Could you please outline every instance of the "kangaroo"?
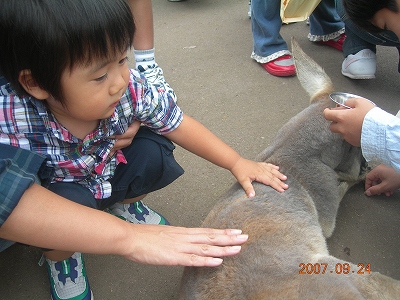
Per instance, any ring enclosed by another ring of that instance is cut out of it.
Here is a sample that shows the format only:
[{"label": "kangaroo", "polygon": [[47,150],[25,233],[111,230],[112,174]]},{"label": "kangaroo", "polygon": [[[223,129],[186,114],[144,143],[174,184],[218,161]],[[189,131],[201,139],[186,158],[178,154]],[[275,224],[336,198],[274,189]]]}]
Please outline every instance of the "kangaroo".
[{"label": "kangaroo", "polygon": [[240,185],[236,182],[220,199],[203,222],[202,227],[221,228],[240,228],[250,237],[238,255],[224,258],[223,264],[215,268],[204,268],[186,267],[183,272],[179,295],[180,300],[201,300],[318,299],[324,300],[331,299],[400,299],[400,282],[377,272],[372,272],[368,266],[357,265],[331,256],[327,248],[326,239],[333,233],[338,209],[341,200],[350,187],[364,179],[366,168],[360,149],[352,146],[343,140],[339,134],[332,133],[329,129],[329,122],[324,119],[323,110],[331,105],[329,95],[333,90],[333,85],[330,79],[320,66],[304,53],[296,41],[292,37],[292,50],[299,80],[302,86],[311,97],[310,105],[282,127],[270,146],[260,153],[256,160],[269,162],[278,165],[283,173],[288,176],[287,182],[290,187],[281,194],[265,184],[254,183],[256,194],[255,198],[247,198]]}]

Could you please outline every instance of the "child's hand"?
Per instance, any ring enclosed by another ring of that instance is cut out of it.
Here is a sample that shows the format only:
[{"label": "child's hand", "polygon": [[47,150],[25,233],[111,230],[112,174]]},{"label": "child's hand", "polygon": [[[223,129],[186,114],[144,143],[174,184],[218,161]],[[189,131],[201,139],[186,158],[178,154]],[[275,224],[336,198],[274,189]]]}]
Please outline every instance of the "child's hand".
[{"label": "child's hand", "polygon": [[124,134],[120,135],[111,136],[110,138],[112,138],[116,139],[114,146],[109,155],[111,157],[116,151],[126,147],[130,145],[137,132],[140,127],[141,123],[138,121],[134,121],[128,128],[126,132]]},{"label": "child's hand", "polygon": [[325,119],[332,122],[330,126],[330,130],[335,133],[340,133],[346,141],[354,146],[359,147],[361,138],[362,126],[365,115],[376,106],[371,102],[362,98],[352,98],[346,101],[346,105],[352,107],[352,109],[334,108],[328,108],[323,111]]},{"label": "child's hand", "polygon": [[251,161],[243,158],[240,158],[231,170],[232,174],[234,175],[245,191],[248,197],[255,197],[255,192],[251,181],[256,181],[264,184],[269,185],[279,192],[283,192],[284,190],[288,188],[288,185],[281,181],[287,179],[287,177],[279,172],[279,167],[269,163]]},{"label": "child's hand", "polygon": [[396,173],[396,172],[393,168],[383,165],[379,165],[367,174],[365,184],[365,192],[366,196],[379,195],[383,193],[387,196],[392,195],[394,191],[400,187],[400,174]]}]

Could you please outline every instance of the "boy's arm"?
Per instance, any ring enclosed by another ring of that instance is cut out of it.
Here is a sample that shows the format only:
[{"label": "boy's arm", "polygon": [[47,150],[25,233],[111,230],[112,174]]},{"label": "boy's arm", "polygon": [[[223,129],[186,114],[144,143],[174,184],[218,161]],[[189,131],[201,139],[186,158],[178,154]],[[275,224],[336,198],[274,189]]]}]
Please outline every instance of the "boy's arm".
[{"label": "boy's arm", "polygon": [[288,186],[281,181],[287,178],[278,171],[278,167],[271,164],[256,162],[242,158],[239,154],[216,136],[209,130],[197,121],[186,115],[184,115],[182,123],[173,131],[165,135],[168,138],[182,147],[195,154],[219,166],[231,171],[246,192],[249,197],[253,197],[255,193],[251,181],[257,181],[269,185],[282,193]]}]

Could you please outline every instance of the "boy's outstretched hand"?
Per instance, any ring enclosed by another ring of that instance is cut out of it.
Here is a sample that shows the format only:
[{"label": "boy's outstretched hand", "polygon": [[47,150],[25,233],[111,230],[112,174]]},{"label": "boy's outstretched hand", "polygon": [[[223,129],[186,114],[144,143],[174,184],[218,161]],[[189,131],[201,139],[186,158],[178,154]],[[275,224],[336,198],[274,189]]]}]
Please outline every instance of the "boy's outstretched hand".
[{"label": "boy's outstretched hand", "polygon": [[252,181],[256,181],[268,185],[280,192],[282,192],[289,187],[281,181],[288,178],[279,172],[279,167],[268,163],[252,161],[241,157],[238,153],[217,137],[209,130],[197,121],[185,114],[183,120],[175,130],[165,135],[168,138],[189,151],[219,166],[231,171],[245,191],[248,197],[255,197],[255,191],[252,185]]},{"label": "boy's outstretched hand", "polygon": [[254,188],[252,184],[253,180],[270,186],[279,192],[282,192],[288,188],[287,184],[282,181],[288,177],[279,172],[279,167],[275,165],[269,163],[252,161],[241,157],[236,163],[231,170],[232,174],[234,175],[245,191],[248,197],[254,197],[255,193]]}]

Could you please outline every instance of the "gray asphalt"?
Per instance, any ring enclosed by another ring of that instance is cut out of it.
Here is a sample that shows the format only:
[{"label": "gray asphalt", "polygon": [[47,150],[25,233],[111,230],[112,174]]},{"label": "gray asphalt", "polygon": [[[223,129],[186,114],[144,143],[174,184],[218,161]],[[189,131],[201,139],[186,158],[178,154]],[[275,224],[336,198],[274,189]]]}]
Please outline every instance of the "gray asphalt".
[{"label": "gray asphalt", "polygon": [[[248,0],[190,0],[173,3],[166,0],[153,0],[156,52],[157,61],[164,71],[166,78],[178,96],[178,102],[184,112],[200,121],[246,158],[253,158],[269,144],[278,129],[292,117],[308,105],[308,97],[301,87],[296,77],[282,78],[271,76],[250,58],[252,43],[250,21],[247,16]],[[370,264],[372,270],[400,279],[400,229],[400,193],[396,193],[391,197],[380,196],[369,198],[363,194],[362,184],[352,188],[341,204],[335,232],[328,242],[331,253],[340,258],[356,263]],[[187,172],[169,187],[148,196],[145,202],[162,213],[173,225],[193,227],[199,226],[218,198],[234,181],[231,174],[177,147],[174,155]],[[115,256],[86,255],[87,272],[96,300],[107,299],[163,300],[176,299],[182,268],[174,267],[140,265]],[[306,52],[324,68],[338,90],[354,93],[368,98],[387,111],[396,114],[399,109],[400,76],[397,71],[398,55],[396,48],[378,47],[377,79],[356,81],[343,77],[340,72],[342,53],[332,48],[308,42],[307,36],[309,28],[304,22],[282,26],[281,34],[288,42],[293,35]],[[35,248],[16,245],[0,254],[0,299],[50,299],[45,267],[37,266],[41,253]]]}]

